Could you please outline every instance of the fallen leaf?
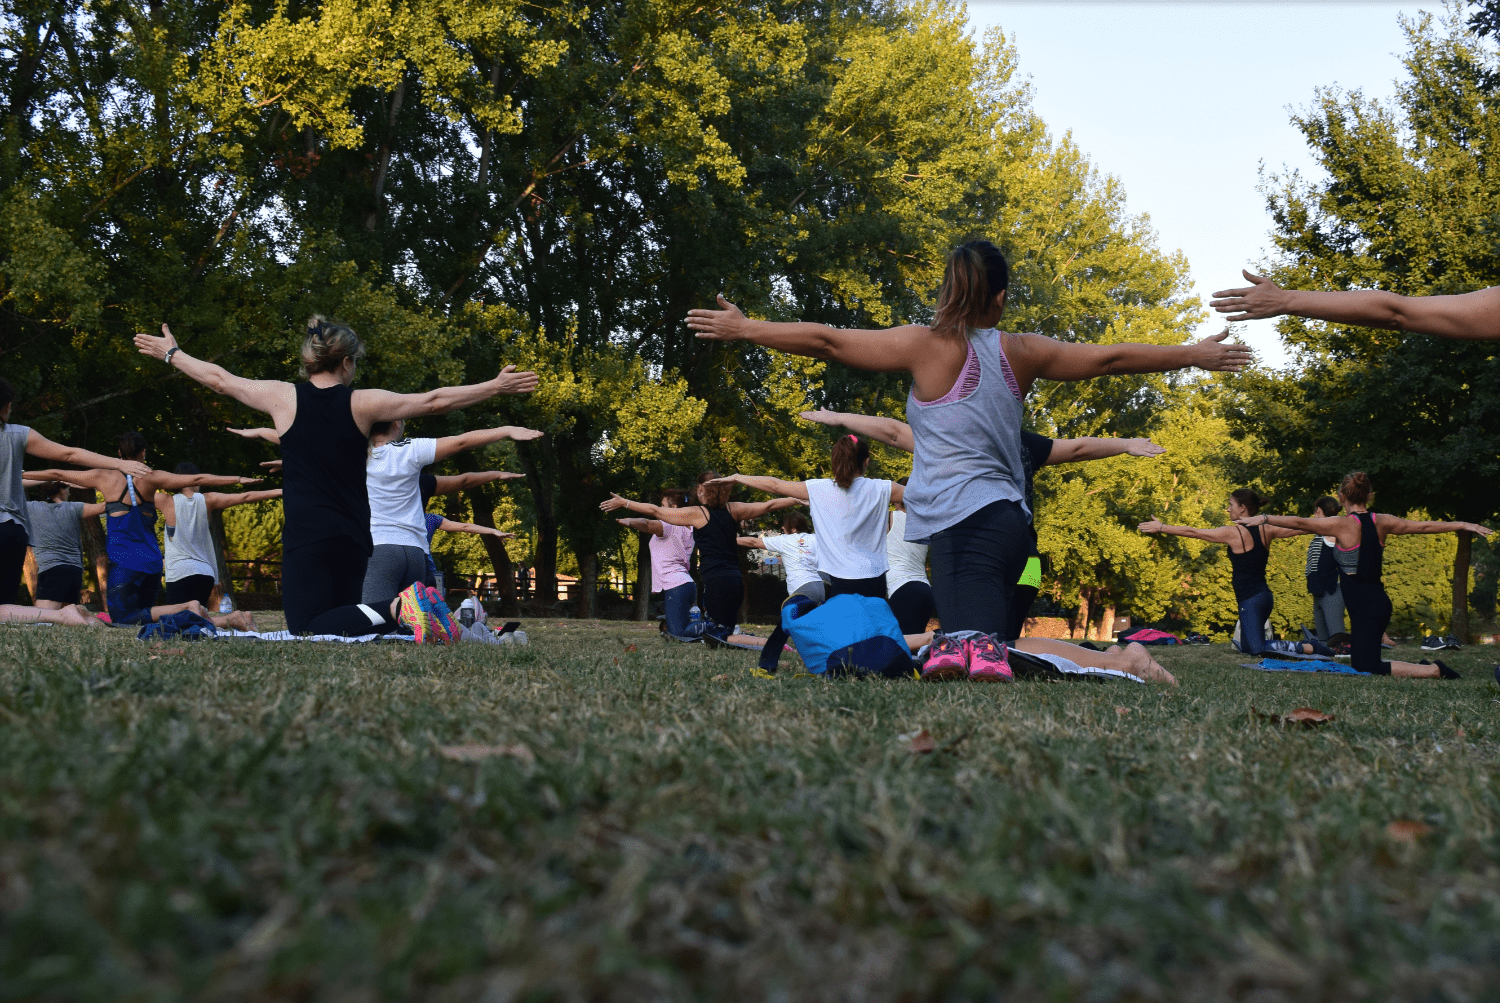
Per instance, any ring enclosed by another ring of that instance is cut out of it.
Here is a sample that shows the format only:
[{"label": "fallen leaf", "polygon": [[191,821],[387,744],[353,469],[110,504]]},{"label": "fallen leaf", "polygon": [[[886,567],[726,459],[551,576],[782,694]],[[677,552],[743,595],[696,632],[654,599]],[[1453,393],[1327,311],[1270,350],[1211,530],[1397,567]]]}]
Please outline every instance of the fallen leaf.
[{"label": "fallen leaf", "polygon": [[1429,834],[1433,831],[1431,826],[1423,822],[1415,820],[1397,820],[1387,824],[1386,833],[1390,839],[1407,842],[1414,842],[1421,837]]},{"label": "fallen leaf", "polygon": [[616,656],[613,660],[613,664],[617,666],[619,665],[619,660]]},{"label": "fallen leaf", "polygon": [[1116,705],[1114,709],[1117,715],[1122,716],[1129,714],[1131,709],[1127,707]]},{"label": "fallen leaf", "polygon": [[526,745],[520,743],[508,745],[467,744],[440,746],[439,751],[443,757],[460,762],[477,762],[496,757],[512,757],[528,765],[535,764],[536,757]]},{"label": "fallen leaf", "polygon": [[924,754],[933,752],[936,748],[936,741],[925,728],[910,738],[909,749],[914,754]]},{"label": "fallen leaf", "polygon": [[628,652],[635,652],[637,649],[637,645],[632,643],[626,646],[625,651]]},{"label": "fallen leaf", "polygon": [[1252,705],[1251,710],[1256,717],[1271,723],[1285,725],[1295,725],[1299,724],[1305,727],[1311,727],[1323,724],[1335,720],[1334,716],[1312,708],[1297,708],[1285,715],[1271,714],[1261,712]]},{"label": "fallen leaf", "polygon": [[152,648],[150,650],[154,656],[161,656],[184,655],[186,652],[186,648],[177,647],[173,648]]},{"label": "fallen leaf", "polygon": [[728,674],[717,674],[711,678],[715,681],[722,681],[728,679]]}]

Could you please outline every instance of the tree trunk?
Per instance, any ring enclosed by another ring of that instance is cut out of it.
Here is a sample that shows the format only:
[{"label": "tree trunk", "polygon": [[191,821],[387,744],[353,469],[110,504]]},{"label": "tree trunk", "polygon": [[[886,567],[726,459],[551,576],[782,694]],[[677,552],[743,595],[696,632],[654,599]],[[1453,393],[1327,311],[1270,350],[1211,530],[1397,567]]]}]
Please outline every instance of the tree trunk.
[{"label": "tree trunk", "polygon": [[[503,541],[499,538],[486,534],[479,537],[491,561],[500,594],[501,616],[519,616],[519,607],[517,599],[515,571]],[[466,491],[472,509],[474,522],[478,525],[494,528],[493,504],[487,492],[482,488],[473,488]]]},{"label": "tree trunk", "polygon": [[591,619],[597,617],[596,600],[598,584],[598,555],[592,552],[580,552],[576,555],[580,571],[578,582],[581,593],[575,615],[580,618]]},{"label": "tree trunk", "polygon": [[[535,595],[538,601],[553,603],[557,601],[557,582],[556,573],[559,530],[554,504],[552,472],[555,468],[550,434],[533,443],[517,443],[517,450],[532,498],[536,522],[537,542],[533,565]],[[542,453],[542,463],[538,462],[538,452]]]},{"label": "tree trunk", "polygon": [[1090,620],[1090,606],[1088,590],[1080,590],[1078,609],[1073,622],[1070,626],[1070,639],[1087,639]]},{"label": "tree trunk", "polygon": [[384,199],[383,195],[393,148],[396,123],[403,102],[406,79],[403,77],[392,92],[386,128],[377,156],[376,170],[372,188],[374,204],[366,219],[366,230],[374,232],[383,216]]},{"label": "tree trunk", "polygon": [[1096,635],[1096,640],[1105,643],[1111,643],[1113,639],[1113,626],[1115,618],[1115,606],[1111,603],[1104,606]]},{"label": "tree trunk", "polygon": [[[221,595],[228,596],[234,601],[232,576],[227,561],[227,542],[222,509],[209,510],[208,517],[211,538],[214,546],[218,583]],[[216,608],[209,612],[218,612]]]},{"label": "tree trunk", "polygon": [[[99,517],[82,519],[82,539],[86,564],[94,569],[97,592],[97,600],[104,610],[108,586],[107,575],[108,564],[107,551],[107,543]],[[98,493],[89,491],[88,504],[97,504]]]},{"label": "tree trunk", "polygon": [[649,619],[649,599],[653,586],[649,546],[650,534],[638,534],[637,580],[635,584],[633,616],[636,621],[645,621]]},{"label": "tree trunk", "polygon": [[1453,607],[1451,633],[1462,644],[1469,644],[1468,598],[1467,594],[1471,557],[1472,533],[1466,530],[1456,531],[1457,545],[1455,556],[1452,589],[1452,603]]}]

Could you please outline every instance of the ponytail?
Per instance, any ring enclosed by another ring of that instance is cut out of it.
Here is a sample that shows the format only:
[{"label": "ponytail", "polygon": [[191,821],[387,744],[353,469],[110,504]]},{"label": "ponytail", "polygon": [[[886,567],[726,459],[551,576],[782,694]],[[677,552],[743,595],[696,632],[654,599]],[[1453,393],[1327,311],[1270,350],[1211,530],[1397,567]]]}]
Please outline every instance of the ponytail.
[{"label": "ponytail", "polygon": [[1245,508],[1249,516],[1254,516],[1258,514],[1261,507],[1269,500],[1252,489],[1248,488],[1241,488],[1232,492],[1230,497]]},{"label": "ponytail", "polygon": [[307,322],[307,331],[301,351],[302,375],[304,379],[318,373],[336,371],[347,357],[356,361],[365,355],[365,346],[356,333],[346,325],[330,322],[320,315],[315,315]]},{"label": "ponytail", "polygon": [[852,434],[839,437],[832,447],[831,460],[833,479],[840,488],[848,489],[854,480],[862,475],[870,456],[870,448],[868,442]]},{"label": "ponytail", "polygon": [[966,337],[990,308],[995,298],[1008,288],[1008,263],[1000,250],[988,241],[972,241],[955,248],[949,255],[938,299],[932,331],[943,336]]},{"label": "ponytail", "polygon": [[1346,475],[1341,482],[1339,493],[1343,500],[1347,504],[1367,505],[1373,493],[1373,488],[1367,473],[1359,470]]}]

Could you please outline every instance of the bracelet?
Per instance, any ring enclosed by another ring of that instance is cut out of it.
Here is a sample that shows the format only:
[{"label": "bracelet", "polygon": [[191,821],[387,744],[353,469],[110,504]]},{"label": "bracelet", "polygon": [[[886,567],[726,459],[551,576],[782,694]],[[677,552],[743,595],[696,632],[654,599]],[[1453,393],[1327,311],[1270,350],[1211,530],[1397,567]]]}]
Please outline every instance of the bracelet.
[{"label": "bracelet", "polygon": [[173,355],[180,350],[180,346],[174,346],[168,350],[164,357],[164,362],[170,367],[172,364],[171,360]]}]

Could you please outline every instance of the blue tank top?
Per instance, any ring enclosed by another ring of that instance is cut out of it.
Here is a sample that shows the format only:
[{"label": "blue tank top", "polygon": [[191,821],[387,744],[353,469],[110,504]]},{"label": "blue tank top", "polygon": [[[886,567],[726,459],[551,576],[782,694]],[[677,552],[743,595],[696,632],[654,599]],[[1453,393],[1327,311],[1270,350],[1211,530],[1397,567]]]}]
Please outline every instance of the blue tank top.
[{"label": "blue tank top", "polygon": [[163,558],[155,532],[157,511],[152,503],[140,501],[135,491],[133,477],[126,474],[126,489],[119,499],[106,504],[107,555],[110,562],[118,567],[146,574],[160,574],[163,570]]}]

